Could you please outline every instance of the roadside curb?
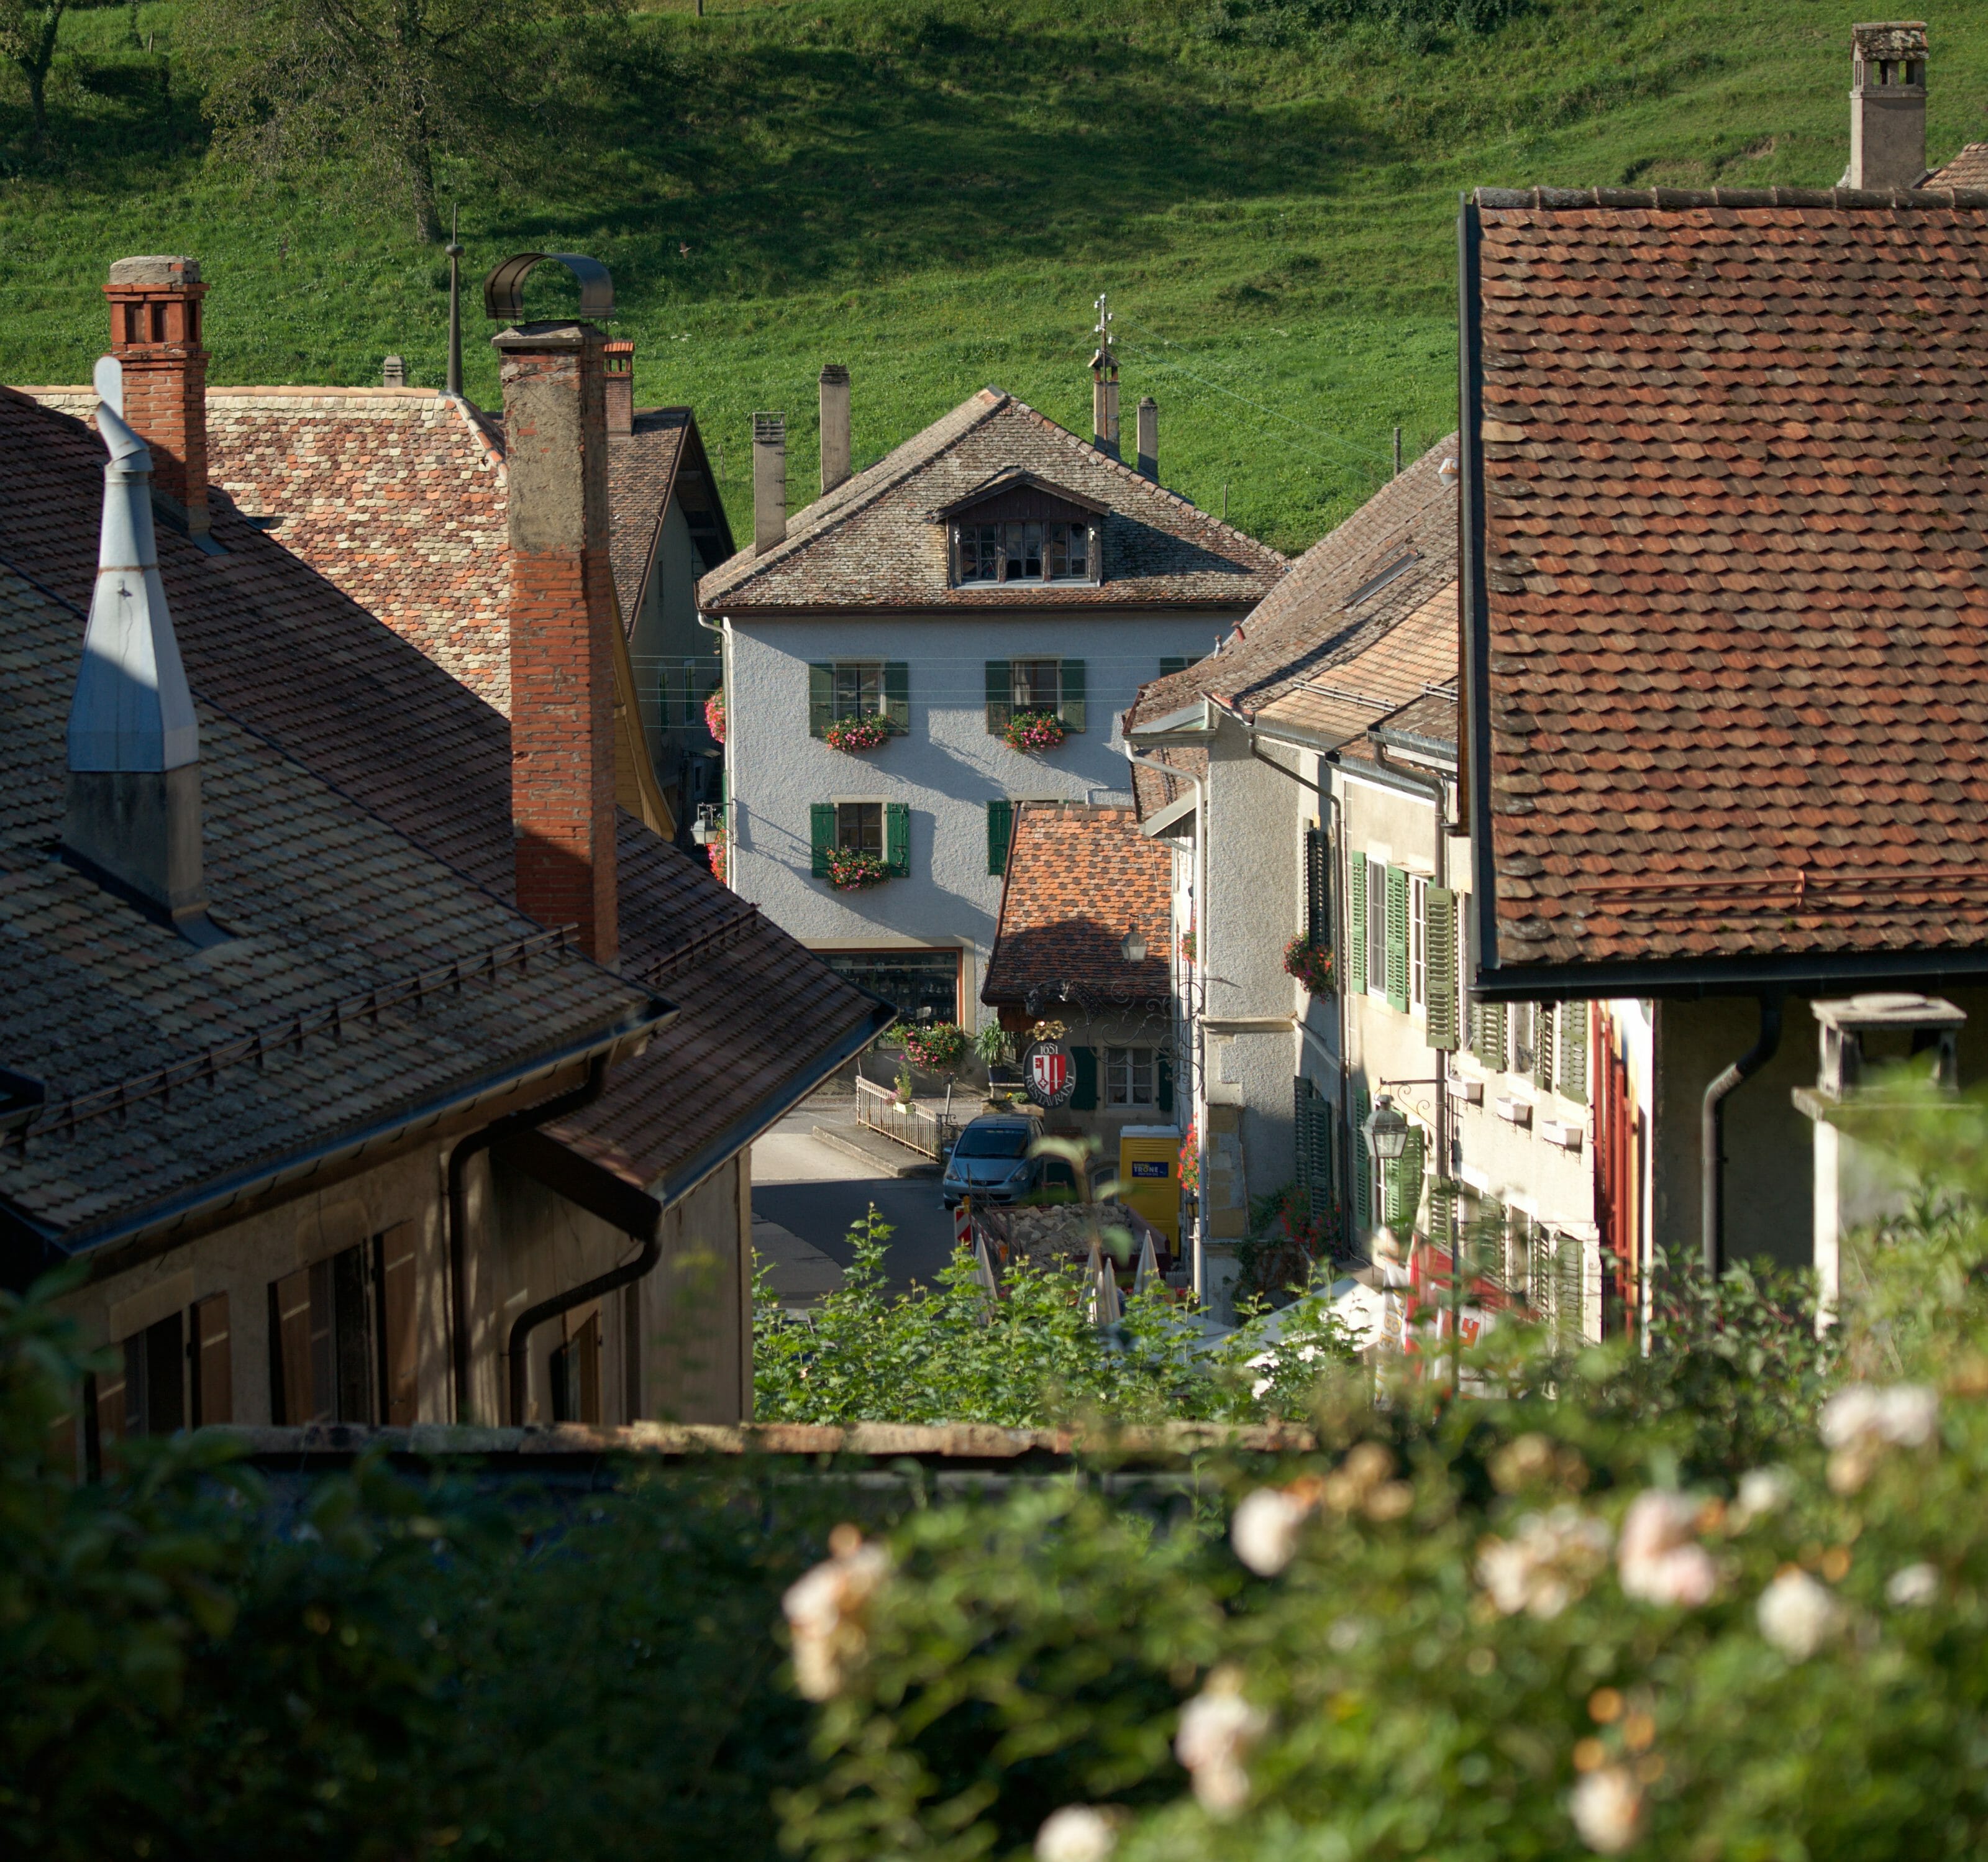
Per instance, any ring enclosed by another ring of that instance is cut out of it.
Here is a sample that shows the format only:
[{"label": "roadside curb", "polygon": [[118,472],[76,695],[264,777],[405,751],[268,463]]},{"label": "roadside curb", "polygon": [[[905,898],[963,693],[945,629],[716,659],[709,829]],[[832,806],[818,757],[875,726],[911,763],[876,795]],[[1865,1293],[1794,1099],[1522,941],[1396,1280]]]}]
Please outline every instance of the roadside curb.
[{"label": "roadside curb", "polygon": [[901,1179],[936,1177],[940,1174],[940,1164],[904,1149],[886,1139],[870,1137],[855,1126],[842,1127],[816,1124],[811,1127],[811,1137],[875,1168],[880,1174]]}]

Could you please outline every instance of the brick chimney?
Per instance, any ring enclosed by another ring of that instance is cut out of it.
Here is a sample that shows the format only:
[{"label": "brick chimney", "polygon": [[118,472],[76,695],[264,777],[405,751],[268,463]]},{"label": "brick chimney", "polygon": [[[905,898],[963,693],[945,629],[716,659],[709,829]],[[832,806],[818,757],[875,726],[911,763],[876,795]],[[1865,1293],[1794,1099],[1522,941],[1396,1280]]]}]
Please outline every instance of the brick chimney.
[{"label": "brick chimney", "polygon": [[613,965],[618,951],[610,580],[603,332],[591,322],[522,323],[497,333],[504,407],[508,498],[512,816],[517,901],[521,911],[547,927],[577,924],[583,948],[598,962]]},{"label": "brick chimney", "polygon": [[105,292],[110,312],[111,354],[120,364],[123,380],[123,419],[145,444],[151,457],[151,492],[195,537],[205,536],[209,529],[205,426],[206,353],[201,345],[201,299],[206,292],[197,260],[187,256],[156,255],[127,258],[113,262]]},{"label": "brick chimney", "polygon": [[1860,23],[1852,26],[1853,67],[1851,153],[1848,181],[1852,188],[1880,190],[1915,188],[1926,172],[1926,28],[1922,22]]},{"label": "brick chimney", "polygon": [[753,493],[756,554],[762,554],[785,539],[786,522],[785,415],[776,413],[756,413],[753,417]]},{"label": "brick chimney", "polygon": [[1141,398],[1137,411],[1137,470],[1143,475],[1157,482],[1159,476],[1158,456],[1158,412],[1156,400],[1150,395]]},{"label": "brick chimney", "polygon": [[844,482],[850,476],[850,392],[849,370],[843,364],[824,364],[819,377],[820,413],[820,490],[824,495]]},{"label": "brick chimney", "polygon": [[602,343],[606,427],[610,438],[625,438],[631,435],[633,414],[632,376],[634,344],[631,339],[611,339]]}]

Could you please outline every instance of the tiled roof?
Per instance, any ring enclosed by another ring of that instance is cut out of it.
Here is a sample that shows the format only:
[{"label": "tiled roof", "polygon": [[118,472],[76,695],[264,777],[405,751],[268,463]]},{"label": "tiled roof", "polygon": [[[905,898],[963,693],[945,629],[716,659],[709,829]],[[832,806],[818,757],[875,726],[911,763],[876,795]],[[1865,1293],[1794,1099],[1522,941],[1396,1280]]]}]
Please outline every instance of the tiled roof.
[{"label": "tiled roof", "polygon": [[[8,1066],[43,1080],[49,1097],[41,1113],[0,1141],[0,1198],[15,1215],[75,1249],[109,1224],[150,1212],[215,1180],[304,1154],[644,1015],[651,993],[538,938],[539,955],[512,960],[537,928],[221,711],[201,705],[205,868],[214,916],[232,940],[199,951],[52,856],[65,809],[65,727],[81,654],[82,616],[0,567],[0,941],[8,981],[0,996],[0,1039]],[[471,980],[458,988],[445,980],[457,963]]]},{"label": "tiled roof", "polygon": [[[228,715],[503,903],[514,899],[509,727],[504,718],[272,539],[223,507],[213,531],[228,554],[210,557],[162,526],[160,564],[195,696]],[[644,1056],[617,1070],[603,1100],[558,1132],[564,1140],[610,1142],[637,1181],[673,1180],[718,1141],[822,1073],[872,1026],[878,1006],[746,907],[698,864],[624,814],[620,824],[621,964],[625,976],[658,987],[683,1012]],[[85,427],[14,392],[0,388],[0,556],[70,602],[86,607],[94,577],[103,451]]]},{"label": "tiled roof", "polygon": [[[1145,1004],[1168,995],[1172,857],[1170,849],[1141,833],[1133,811],[1124,808],[1023,803],[1016,812],[997,932],[981,996],[986,1004],[1023,1003],[1036,1010],[1060,1001],[1077,1001],[1092,1012],[1108,1005]],[[1144,939],[1148,955],[1136,965],[1124,959],[1120,943],[1135,928]]]},{"label": "tiled roof", "polygon": [[1942,167],[1930,173],[1921,184],[1925,189],[1988,189],[1988,142],[1966,145]]},{"label": "tiled roof", "polygon": [[[1286,563],[1277,553],[1213,518],[997,388],[975,394],[885,458],[789,519],[786,539],[762,556],[743,553],[702,580],[698,599],[707,612],[733,614],[783,610],[1163,607],[1252,607],[1282,579]],[[1003,473],[1023,471],[1105,507],[1101,583],[949,586],[947,528],[934,515]]]},{"label": "tiled roof", "polygon": [[[1448,684],[1456,678],[1456,492],[1442,483],[1439,468],[1457,449],[1453,434],[1442,439],[1298,559],[1283,582],[1210,657],[1143,686],[1128,720],[1146,726],[1209,695],[1245,716],[1337,739],[1352,735],[1432,684]],[[1142,812],[1148,814],[1174,799],[1172,779],[1134,767],[1135,789]],[[1185,744],[1161,752],[1165,759],[1201,772],[1205,754]]]},{"label": "tiled roof", "polygon": [[643,600],[666,513],[673,495],[678,497],[702,559],[712,565],[730,558],[735,547],[693,412],[686,407],[636,411],[630,434],[610,439],[610,556],[625,624],[632,633]]},{"label": "tiled roof", "polygon": [[1988,324],[1988,196],[1779,191],[1747,194],[1479,193],[1481,279],[1465,340],[1480,342],[1488,738],[1472,745],[1473,786],[1490,809],[1490,839],[1476,846],[1481,894],[1495,860],[1496,961],[1508,972],[1528,967],[1942,951],[1988,945],[1988,694],[1982,688],[1988,640],[1982,331]]}]

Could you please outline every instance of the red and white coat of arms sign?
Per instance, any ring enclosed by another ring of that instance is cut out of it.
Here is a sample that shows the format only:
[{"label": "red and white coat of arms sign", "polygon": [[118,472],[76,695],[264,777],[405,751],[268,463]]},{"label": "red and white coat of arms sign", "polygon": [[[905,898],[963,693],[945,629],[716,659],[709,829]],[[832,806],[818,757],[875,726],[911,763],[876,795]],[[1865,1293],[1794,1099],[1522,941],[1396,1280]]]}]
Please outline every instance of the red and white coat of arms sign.
[{"label": "red and white coat of arms sign", "polygon": [[1046,1042],[1032,1045],[1025,1062],[1025,1085],[1031,1100],[1046,1107],[1060,1107],[1068,1100],[1074,1090],[1074,1069],[1069,1051],[1058,1043]]}]

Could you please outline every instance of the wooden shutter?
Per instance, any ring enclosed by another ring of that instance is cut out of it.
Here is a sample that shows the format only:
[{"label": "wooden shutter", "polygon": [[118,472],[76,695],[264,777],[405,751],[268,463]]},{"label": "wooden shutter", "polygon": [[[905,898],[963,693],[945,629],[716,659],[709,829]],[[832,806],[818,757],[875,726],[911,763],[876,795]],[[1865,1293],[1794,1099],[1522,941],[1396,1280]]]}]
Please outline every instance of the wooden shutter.
[{"label": "wooden shutter", "polygon": [[1404,1239],[1412,1229],[1420,1205],[1424,1176],[1425,1139],[1419,1127],[1410,1124],[1402,1157],[1384,1167],[1383,1221]]},{"label": "wooden shutter", "polygon": [[1431,886],[1427,891],[1425,904],[1426,1024],[1428,1046],[1438,1052],[1454,1053],[1459,1046],[1456,895],[1450,890]]},{"label": "wooden shutter", "polygon": [[1555,1059],[1557,1008],[1554,1004],[1543,1002],[1535,1005],[1535,1047],[1533,1076],[1535,1085],[1551,1090],[1556,1079]]},{"label": "wooden shutter", "polygon": [[1346,954],[1347,988],[1354,995],[1364,993],[1367,988],[1366,961],[1368,938],[1367,924],[1367,862],[1363,854],[1352,853],[1347,858],[1348,900],[1348,940]]},{"label": "wooden shutter", "polygon": [[884,670],[884,717],[891,730],[896,734],[908,734],[910,726],[909,669],[908,662],[886,662]]},{"label": "wooden shutter", "polygon": [[909,837],[909,805],[893,802],[884,806],[884,853],[887,871],[893,877],[904,877],[910,875]]},{"label": "wooden shutter", "polygon": [[123,1352],[116,1352],[114,1367],[100,1375],[92,1375],[86,1378],[86,1433],[93,1441],[92,1459],[100,1468],[101,1451],[123,1441],[128,1434]]},{"label": "wooden shutter", "polygon": [[1186,669],[1193,662],[1188,656],[1177,655],[1166,655],[1161,657],[1160,663],[1160,677],[1163,678]]},{"label": "wooden shutter", "polygon": [[1384,934],[1386,970],[1384,982],[1388,1004],[1398,1012],[1407,1013],[1409,1005],[1409,972],[1408,877],[1405,870],[1391,866],[1385,868]]},{"label": "wooden shutter", "polygon": [[821,738],[834,718],[834,667],[832,663],[810,663],[809,666],[809,728],[811,737]]},{"label": "wooden shutter", "polygon": [[1364,1227],[1372,1220],[1371,1155],[1368,1145],[1365,1127],[1371,1108],[1368,1093],[1364,1080],[1355,1083],[1354,1093],[1352,1140],[1354,1161],[1354,1198],[1349,1227]]},{"label": "wooden shutter", "polygon": [[1011,662],[1006,660],[985,661],[986,725],[989,735],[999,736],[1006,731],[1013,714],[1013,678]]},{"label": "wooden shutter", "polygon": [[272,1357],[272,1397],[277,1424],[300,1427],[316,1417],[312,1357],[311,1269],[306,1268],[276,1281],[270,1286],[270,1334]]},{"label": "wooden shutter", "polygon": [[411,1222],[394,1225],[377,1238],[381,1398],[379,1409],[382,1421],[390,1426],[411,1426],[418,1421],[416,1224]]},{"label": "wooden shutter", "polygon": [[1455,1182],[1439,1174],[1430,1187],[1429,1238],[1446,1252],[1457,1253],[1456,1228],[1456,1195]]},{"label": "wooden shutter", "polygon": [[1096,1047],[1080,1045],[1071,1049],[1075,1081],[1073,1093],[1069,1104],[1072,1111],[1086,1111],[1096,1109],[1098,1103],[1098,1058]]},{"label": "wooden shutter", "polygon": [[1067,732],[1082,732],[1086,729],[1087,695],[1086,663],[1080,660],[1065,659],[1060,661],[1060,719]]},{"label": "wooden shutter", "polygon": [[1013,803],[1007,799],[995,799],[986,803],[986,825],[988,872],[992,876],[1005,877],[1013,827]]},{"label": "wooden shutter", "polygon": [[1331,870],[1330,837],[1324,830],[1314,828],[1306,831],[1305,843],[1306,937],[1315,946],[1330,951],[1334,945],[1330,884]]},{"label": "wooden shutter", "polygon": [[1175,1108],[1175,1088],[1173,1058],[1171,1050],[1162,1048],[1156,1056],[1156,1103],[1158,1110],[1163,1117],[1172,1117]]},{"label": "wooden shutter", "polygon": [[232,1422],[232,1364],[228,1296],[223,1292],[196,1302],[191,1310],[194,1365],[192,1382],[192,1424],[196,1427]]},{"label": "wooden shutter", "polygon": [[1585,1104],[1587,1097],[1588,1051],[1590,1044],[1591,1018],[1589,1005],[1585,1002],[1568,1002],[1562,1005],[1563,1023],[1560,1032],[1557,1090],[1564,1098]]},{"label": "wooden shutter", "polygon": [[1505,1070],[1506,1052],[1506,1010],[1503,1003],[1482,1002],[1477,1007],[1475,1053],[1483,1065],[1500,1072]]},{"label": "wooden shutter", "polygon": [[815,877],[827,877],[829,872],[828,857],[836,842],[836,809],[833,803],[818,803],[810,805],[811,856],[811,874]]}]

